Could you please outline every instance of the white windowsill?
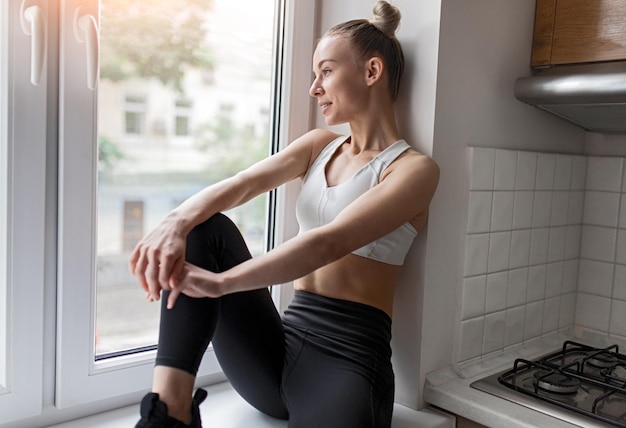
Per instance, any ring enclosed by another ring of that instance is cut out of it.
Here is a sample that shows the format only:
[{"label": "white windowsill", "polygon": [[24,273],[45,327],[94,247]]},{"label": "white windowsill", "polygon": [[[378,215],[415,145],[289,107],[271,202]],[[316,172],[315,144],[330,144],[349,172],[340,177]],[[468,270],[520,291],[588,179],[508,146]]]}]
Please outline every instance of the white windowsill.
[{"label": "white windowsill", "polygon": [[[205,388],[210,394],[201,406],[203,425],[207,427],[217,426],[224,428],[287,428],[287,422],[269,417],[259,412],[246,403],[232,388],[228,383],[222,383]],[[139,404],[126,407],[49,427],[50,428],[83,428],[87,426],[91,428],[126,428],[133,427],[139,418]],[[453,428],[453,418],[430,409],[415,411],[396,403],[394,413],[392,428],[413,428],[417,426],[427,428]]]}]

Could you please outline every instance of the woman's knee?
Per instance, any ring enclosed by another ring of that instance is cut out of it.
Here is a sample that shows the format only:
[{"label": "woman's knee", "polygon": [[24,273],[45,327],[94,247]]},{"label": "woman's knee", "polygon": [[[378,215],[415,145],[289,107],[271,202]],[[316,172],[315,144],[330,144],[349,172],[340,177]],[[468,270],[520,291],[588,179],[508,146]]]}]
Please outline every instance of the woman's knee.
[{"label": "woman's knee", "polygon": [[209,270],[216,272],[224,271],[252,257],[245,242],[245,241],[238,228],[230,218],[221,213],[217,213],[204,222],[198,225],[191,231],[187,237],[187,261],[191,263]]}]

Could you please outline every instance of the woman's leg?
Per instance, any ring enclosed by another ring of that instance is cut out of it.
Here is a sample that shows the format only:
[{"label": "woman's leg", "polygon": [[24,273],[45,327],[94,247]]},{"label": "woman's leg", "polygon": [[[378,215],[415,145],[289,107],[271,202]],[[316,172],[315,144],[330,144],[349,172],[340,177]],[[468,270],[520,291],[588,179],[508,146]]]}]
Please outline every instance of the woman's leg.
[{"label": "woman's leg", "polygon": [[[275,366],[283,363],[274,360],[282,355],[282,342],[278,354],[274,348],[279,344],[282,331],[278,315],[266,289],[234,294],[218,299],[201,298],[197,299],[181,295],[173,309],[166,309],[167,291],[162,297],[161,319],[156,364],[153,381],[153,392],[159,394],[159,399],[165,403],[170,416],[189,424],[193,385],[203,355],[209,343],[213,340],[217,355],[224,367],[225,372],[235,385],[242,384],[245,392],[252,386],[246,387],[250,369],[247,364],[256,364],[253,369],[259,372],[268,371],[265,384],[259,383],[252,384],[253,388],[266,388],[276,390],[280,380],[274,377]],[[250,258],[250,254],[236,226],[225,216],[218,214],[194,229],[187,238],[186,258],[189,262],[206,269],[217,272],[226,270]],[[272,396],[272,392],[248,393],[249,398]],[[259,408],[278,408],[262,403]],[[270,341],[260,340],[267,336]]]}]

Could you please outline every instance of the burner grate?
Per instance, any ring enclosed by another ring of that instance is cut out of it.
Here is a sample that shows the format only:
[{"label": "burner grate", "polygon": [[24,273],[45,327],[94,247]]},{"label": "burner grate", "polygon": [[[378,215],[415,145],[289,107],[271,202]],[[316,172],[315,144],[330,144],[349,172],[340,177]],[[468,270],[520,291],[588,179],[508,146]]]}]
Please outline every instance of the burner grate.
[{"label": "burner grate", "polygon": [[619,349],[617,345],[601,349],[570,341],[566,341],[560,350],[534,361],[523,359],[516,359],[511,369],[500,374],[497,379],[499,383],[518,392],[609,424],[626,428],[626,356],[619,354]]}]

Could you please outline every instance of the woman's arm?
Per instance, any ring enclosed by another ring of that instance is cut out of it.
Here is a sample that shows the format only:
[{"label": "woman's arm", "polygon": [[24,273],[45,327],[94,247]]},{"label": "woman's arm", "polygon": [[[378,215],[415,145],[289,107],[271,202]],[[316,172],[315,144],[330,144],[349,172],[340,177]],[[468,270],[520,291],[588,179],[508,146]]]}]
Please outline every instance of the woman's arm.
[{"label": "woman's arm", "polygon": [[341,258],[355,250],[389,233],[408,221],[415,219],[425,219],[431,199],[438,184],[439,168],[429,157],[413,153],[396,161],[393,169],[380,184],[369,190],[346,208],[330,223],[297,236],[267,253],[249,260],[217,275],[188,264],[175,283],[167,307],[172,307],[181,291],[193,297],[218,297],[224,294],[260,288],[297,279],[325,265]]},{"label": "woman's arm", "polygon": [[232,177],[209,186],[188,199],[168,214],[160,224],[137,244],[129,259],[129,268],[147,294],[149,300],[159,300],[160,289],[169,289],[170,280],[181,275],[184,267],[186,238],[189,232],[197,225],[205,221],[215,214],[243,204],[260,194],[266,192],[302,175],[307,171],[310,164],[321,148],[337,135],[325,130],[313,130],[292,142],[284,150],[257,163]]}]

